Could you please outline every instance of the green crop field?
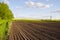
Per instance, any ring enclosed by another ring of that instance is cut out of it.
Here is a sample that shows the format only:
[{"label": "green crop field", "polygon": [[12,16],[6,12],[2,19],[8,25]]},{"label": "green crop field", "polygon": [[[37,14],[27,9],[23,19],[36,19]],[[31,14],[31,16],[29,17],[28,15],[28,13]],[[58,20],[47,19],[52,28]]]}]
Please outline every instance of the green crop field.
[{"label": "green crop field", "polygon": [[56,20],[44,19],[46,20],[42,19],[27,19],[23,18],[25,19],[13,19],[13,21],[18,21],[16,20],[20,21],[29,22],[27,21],[32,22],[60,22],[60,20]]},{"label": "green crop field", "polygon": [[27,20],[23,19],[25,20],[15,20],[14,22],[14,19],[10,28],[9,35],[9,40],[60,40],[60,21],[58,20]]}]

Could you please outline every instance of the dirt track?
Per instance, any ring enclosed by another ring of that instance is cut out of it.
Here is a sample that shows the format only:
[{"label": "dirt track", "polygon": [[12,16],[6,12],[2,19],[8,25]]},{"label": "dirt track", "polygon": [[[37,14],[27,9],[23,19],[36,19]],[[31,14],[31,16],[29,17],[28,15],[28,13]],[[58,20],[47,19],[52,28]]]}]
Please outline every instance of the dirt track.
[{"label": "dirt track", "polygon": [[12,22],[12,23],[9,34],[9,40],[60,40],[60,22],[27,22],[15,21],[17,22]]}]

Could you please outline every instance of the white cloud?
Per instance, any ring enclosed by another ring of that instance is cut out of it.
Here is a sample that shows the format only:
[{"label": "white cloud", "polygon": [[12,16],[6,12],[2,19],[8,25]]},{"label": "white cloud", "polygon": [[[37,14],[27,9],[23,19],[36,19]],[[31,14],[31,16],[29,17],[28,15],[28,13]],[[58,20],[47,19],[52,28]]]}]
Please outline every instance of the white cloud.
[{"label": "white cloud", "polygon": [[29,7],[36,7],[42,9],[47,8],[49,8],[54,5],[48,4],[44,4],[40,2],[35,2],[29,1],[31,2],[25,2],[26,6]]},{"label": "white cloud", "polygon": [[52,5],[47,4],[46,6],[45,4],[45,8],[48,8]]},{"label": "white cloud", "polygon": [[32,2],[25,2],[26,6],[30,7],[34,7],[35,3],[31,1]]},{"label": "white cloud", "polygon": [[40,8],[41,6],[42,8],[44,4],[40,3],[36,3],[36,6]]},{"label": "white cloud", "polygon": [[6,4],[9,4],[9,0],[4,0],[5,5]]},{"label": "white cloud", "polygon": [[42,9],[46,8],[50,8],[50,7],[54,5],[52,4],[44,4],[40,2],[38,3],[36,3],[36,7],[38,8],[42,8]]},{"label": "white cloud", "polygon": [[41,9],[49,8],[52,7],[48,4],[44,5],[36,6]]}]

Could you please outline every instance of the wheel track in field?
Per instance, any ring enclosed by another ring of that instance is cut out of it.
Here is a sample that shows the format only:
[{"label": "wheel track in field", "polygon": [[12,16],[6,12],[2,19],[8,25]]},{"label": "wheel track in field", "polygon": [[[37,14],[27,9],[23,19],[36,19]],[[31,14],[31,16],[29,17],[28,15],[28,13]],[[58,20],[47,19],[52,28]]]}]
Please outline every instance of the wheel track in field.
[{"label": "wheel track in field", "polygon": [[[38,22],[33,23],[35,22],[12,22],[12,23],[9,33],[9,39],[7,40],[60,40],[60,24],[59,26],[60,23],[56,22],[58,23],[53,22],[49,23],[49,22],[44,23],[46,22],[39,23],[41,22],[36,23]],[[55,27],[55,25],[56,25],[56,26]],[[51,26],[51,27],[50,28],[50,26]]]}]

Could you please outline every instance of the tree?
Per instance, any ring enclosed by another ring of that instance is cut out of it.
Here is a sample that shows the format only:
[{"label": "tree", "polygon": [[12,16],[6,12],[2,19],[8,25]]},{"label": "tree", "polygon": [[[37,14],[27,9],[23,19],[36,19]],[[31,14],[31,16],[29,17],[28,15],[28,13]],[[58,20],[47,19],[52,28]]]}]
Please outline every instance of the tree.
[{"label": "tree", "polygon": [[[0,22],[1,20],[0,24],[1,24],[0,27],[0,33],[1,37],[0,35],[0,40],[4,40],[7,39],[9,26],[10,21],[14,18],[12,12],[9,8],[8,5],[3,2],[1,3],[0,1],[0,20],[1,18]],[[1,23],[1,22],[2,22],[3,23]],[[4,31],[3,32],[3,30],[4,30]],[[5,35],[5,36],[4,37],[4,35]]]},{"label": "tree", "polygon": [[6,19],[10,20],[14,18],[12,12],[9,8],[7,4],[4,4],[3,2],[1,3],[0,4],[0,19]]}]

